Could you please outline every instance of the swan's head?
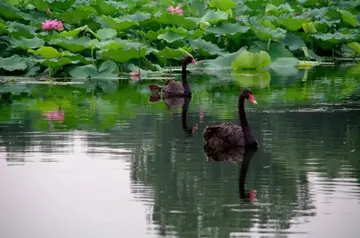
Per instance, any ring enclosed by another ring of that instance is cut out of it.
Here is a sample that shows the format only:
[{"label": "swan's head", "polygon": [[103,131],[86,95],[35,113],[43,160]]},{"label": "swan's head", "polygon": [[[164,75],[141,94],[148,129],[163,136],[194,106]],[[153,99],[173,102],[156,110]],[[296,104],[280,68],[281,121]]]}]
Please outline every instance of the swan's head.
[{"label": "swan's head", "polygon": [[253,94],[250,89],[245,89],[241,92],[241,96],[245,97],[247,99],[251,102],[255,104],[257,104],[257,100],[256,102],[254,95],[253,97]]},{"label": "swan's head", "polygon": [[191,64],[189,63],[197,65],[197,63],[195,59],[191,56],[187,55],[189,56],[185,56],[184,59],[183,63],[186,65]]}]

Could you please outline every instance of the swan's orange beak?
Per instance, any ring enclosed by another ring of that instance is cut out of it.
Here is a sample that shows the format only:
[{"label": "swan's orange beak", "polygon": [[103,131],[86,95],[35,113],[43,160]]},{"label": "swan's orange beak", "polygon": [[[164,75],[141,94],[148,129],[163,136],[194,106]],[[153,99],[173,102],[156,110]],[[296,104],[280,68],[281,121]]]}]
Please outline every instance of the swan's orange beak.
[{"label": "swan's orange beak", "polygon": [[248,100],[253,103],[256,104],[257,104],[257,102],[254,97],[254,96],[250,94]]},{"label": "swan's orange beak", "polygon": [[197,63],[195,59],[193,59],[191,63],[197,65]]}]

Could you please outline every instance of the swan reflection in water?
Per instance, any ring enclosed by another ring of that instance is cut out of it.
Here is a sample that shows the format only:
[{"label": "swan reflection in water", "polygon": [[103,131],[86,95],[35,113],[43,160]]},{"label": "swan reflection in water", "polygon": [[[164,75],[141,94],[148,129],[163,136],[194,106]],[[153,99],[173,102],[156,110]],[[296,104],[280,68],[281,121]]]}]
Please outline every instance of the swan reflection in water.
[{"label": "swan reflection in water", "polygon": [[249,192],[245,192],[245,181],[248,169],[249,166],[254,154],[256,153],[257,149],[250,149],[242,147],[237,147],[225,149],[217,152],[213,154],[213,150],[209,149],[207,144],[203,148],[207,158],[207,161],[225,162],[230,163],[241,163],[241,167],[240,171],[238,184],[239,188],[239,197],[242,199],[246,199],[250,201],[254,201],[256,196],[256,190],[249,190]]}]

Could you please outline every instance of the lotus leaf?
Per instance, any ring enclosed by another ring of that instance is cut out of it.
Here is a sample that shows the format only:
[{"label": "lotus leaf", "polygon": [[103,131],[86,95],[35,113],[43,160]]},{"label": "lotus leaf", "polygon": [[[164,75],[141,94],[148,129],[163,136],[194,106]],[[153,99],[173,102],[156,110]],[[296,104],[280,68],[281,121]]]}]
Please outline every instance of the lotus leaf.
[{"label": "lotus leaf", "polygon": [[242,26],[238,24],[228,23],[224,23],[218,26],[211,26],[205,30],[207,31],[206,32],[212,33],[218,35],[232,35],[240,33],[241,34],[248,32],[251,29],[247,26]]},{"label": "lotus leaf", "polygon": [[119,72],[116,63],[110,60],[105,60],[101,65],[97,71],[96,67],[93,65],[91,65],[77,66],[70,71],[69,72],[70,76],[74,77],[75,78],[116,78]]},{"label": "lotus leaf", "polygon": [[35,6],[38,9],[42,11],[46,11],[46,9],[51,9],[57,11],[65,11],[69,9],[75,2],[75,0],[31,0],[31,4]]},{"label": "lotus leaf", "polygon": [[171,14],[167,12],[166,12],[159,11],[154,14],[154,20],[161,24],[168,25],[174,25],[178,26],[183,27],[186,29],[192,29],[196,27],[196,21],[193,21],[195,20],[188,17],[184,17],[183,15],[173,14]]},{"label": "lotus leaf", "polygon": [[7,31],[8,31],[10,36],[14,37],[18,37],[33,38],[35,35],[36,28],[21,23],[15,22],[10,22],[8,26]]},{"label": "lotus leaf", "polygon": [[266,67],[271,63],[271,59],[270,55],[266,52],[265,51],[255,52],[251,52],[246,50],[242,52],[233,60],[231,65],[233,69],[255,69],[259,68]]},{"label": "lotus leaf", "polygon": [[282,42],[289,47],[290,50],[293,51],[300,49],[305,46],[305,43],[303,39],[299,36],[294,34],[295,33],[288,32],[285,39]]},{"label": "lotus leaf", "polygon": [[65,37],[61,38],[57,38],[51,41],[52,44],[60,46],[63,48],[73,52],[80,52],[86,49],[90,48],[89,42],[90,44],[90,38],[86,36],[83,37],[79,38],[69,38]]},{"label": "lotus leaf", "polygon": [[342,17],[343,21],[350,25],[354,27],[358,26],[359,24],[357,17],[350,12],[346,10],[339,10],[341,9],[337,10],[340,12]]},{"label": "lotus leaf", "polygon": [[166,59],[181,59],[188,53],[186,52],[191,52],[191,48],[184,47],[185,49],[180,48],[176,49],[173,49],[166,46],[166,47],[159,51],[155,53],[161,58]]},{"label": "lotus leaf", "polygon": [[107,27],[115,29],[120,32],[138,24],[136,21],[130,20],[125,20],[117,18],[113,18],[108,16],[101,16],[97,18],[99,22],[103,24],[106,28]]},{"label": "lotus leaf", "polygon": [[207,22],[211,24],[214,24],[218,22],[223,20],[227,20],[228,18],[228,14],[225,12],[218,10],[216,11],[212,10],[208,10],[206,14],[201,18],[199,22]]},{"label": "lotus leaf", "polygon": [[44,47],[41,47],[35,51],[36,50],[29,49],[28,51],[33,54],[42,56],[43,57],[47,59],[57,58],[61,56],[61,52],[60,54],[55,48],[47,46],[42,46]]},{"label": "lotus leaf", "polygon": [[71,10],[66,10],[68,11],[58,14],[54,14],[54,17],[61,19],[66,22],[70,24],[75,24],[80,22],[85,19],[96,16],[99,14],[97,12],[93,7],[89,6],[79,6]]},{"label": "lotus leaf", "polygon": [[115,30],[111,28],[102,28],[104,29],[100,29],[97,31],[97,35],[103,40],[110,39],[116,37],[117,33],[116,30]]},{"label": "lotus leaf", "polygon": [[117,62],[121,62],[119,63],[125,62],[131,59],[144,57],[147,53],[147,50],[144,48],[138,49],[132,48],[124,49],[126,48],[118,49],[111,49],[105,50],[107,49],[97,51],[97,56],[101,59],[111,59]]},{"label": "lotus leaf", "polygon": [[299,18],[285,18],[280,20],[279,19],[280,24],[286,28],[291,31],[297,31],[302,28],[303,24],[307,24],[311,22],[310,21],[309,19]]},{"label": "lotus leaf", "polygon": [[12,57],[4,58],[0,58],[0,68],[1,68],[7,71],[11,71],[20,70],[24,71],[27,67],[26,60],[18,55],[17,54],[15,55],[10,56]]},{"label": "lotus leaf", "polygon": [[168,32],[158,35],[158,39],[164,40],[169,43],[176,42],[174,41],[180,40],[185,38],[185,36],[172,31],[168,31]]},{"label": "lotus leaf", "polygon": [[6,19],[11,20],[17,20],[22,19],[24,14],[18,9],[8,4],[3,1],[0,1],[0,16],[1,16]]},{"label": "lotus leaf", "polygon": [[190,45],[196,49],[197,49],[200,51],[206,52],[206,54],[211,55],[219,55],[225,53],[226,53],[223,49],[219,48],[218,45],[206,41],[200,38],[194,40],[190,40]]},{"label": "lotus leaf", "polygon": [[215,8],[219,9],[223,11],[226,11],[230,9],[235,7],[237,5],[234,1],[230,0],[210,0],[209,3],[208,3],[211,8]]},{"label": "lotus leaf", "polygon": [[16,38],[11,38],[10,41],[12,45],[12,47],[23,49],[31,49],[38,48],[44,45],[44,40],[35,36],[34,38],[30,38],[30,39],[22,37]]},{"label": "lotus leaf", "polygon": [[97,0],[93,3],[93,7],[101,14],[107,15],[111,15],[117,12],[128,8],[129,6],[128,4],[121,2],[110,0],[111,1],[101,0]]},{"label": "lotus leaf", "polygon": [[347,46],[352,49],[358,54],[360,54],[360,44],[357,42],[350,42],[352,43],[348,43]]},{"label": "lotus leaf", "polygon": [[327,34],[317,33],[312,35],[313,38],[328,42],[332,44],[337,44],[345,41],[346,42],[354,41],[356,39],[356,35],[354,34],[344,34],[340,32],[336,32],[334,33],[325,33]]},{"label": "lotus leaf", "polygon": [[139,22],[147,20],[151,18],[151,14],[137,11],[135,14],[131,15],[127,15],[123,16],[123,19],[131,21],[137,21]]}]

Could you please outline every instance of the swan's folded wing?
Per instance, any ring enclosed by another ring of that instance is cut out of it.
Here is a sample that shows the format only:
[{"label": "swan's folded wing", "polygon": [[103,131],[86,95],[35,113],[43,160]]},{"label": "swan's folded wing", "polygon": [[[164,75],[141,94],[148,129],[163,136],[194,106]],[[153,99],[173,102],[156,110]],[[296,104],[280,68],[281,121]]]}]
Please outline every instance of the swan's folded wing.
[{"label": "swan's folded wing", "polygon": [[241,127],[235,124],[231,123],[223,123],[220,125],[220,129],[218,131],[217,136],[222,139],[227,146],[243,146],[245,141],[244,142],[244,137],[243,132]]},{"label": "swan's folded wing", "polygon": [[178,82],[172,82],[174,83],[169,83],[165,88],[164,86],[163,92],[166,94],[182,94],[184,93],[184,89],[182,83]]}]

